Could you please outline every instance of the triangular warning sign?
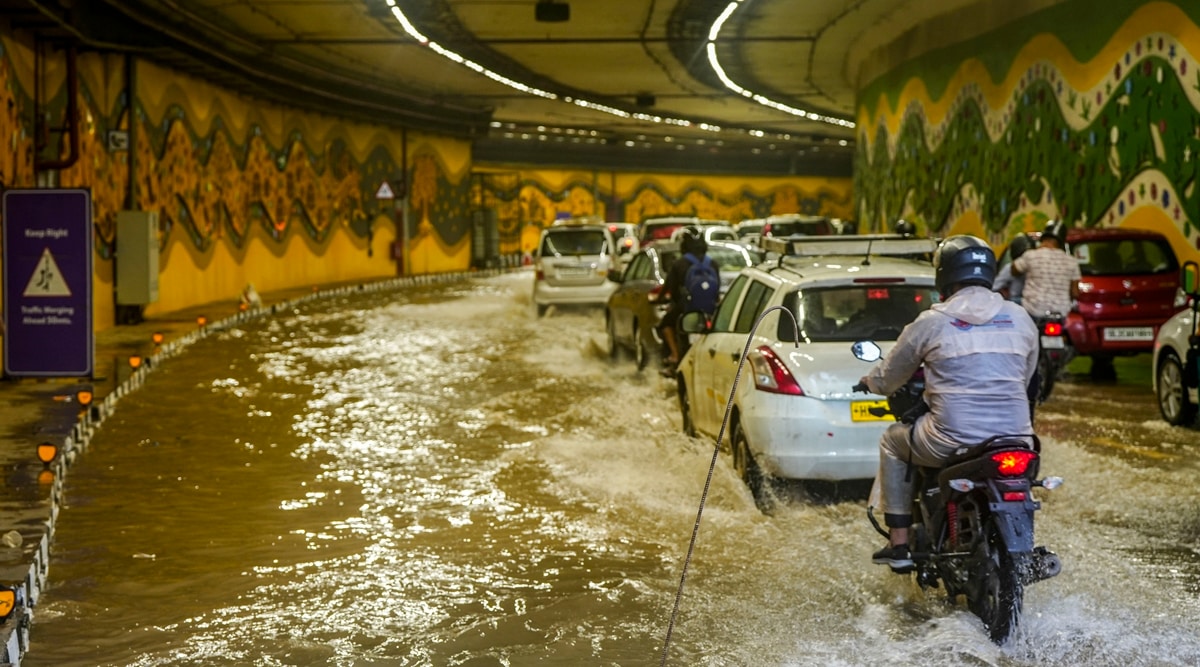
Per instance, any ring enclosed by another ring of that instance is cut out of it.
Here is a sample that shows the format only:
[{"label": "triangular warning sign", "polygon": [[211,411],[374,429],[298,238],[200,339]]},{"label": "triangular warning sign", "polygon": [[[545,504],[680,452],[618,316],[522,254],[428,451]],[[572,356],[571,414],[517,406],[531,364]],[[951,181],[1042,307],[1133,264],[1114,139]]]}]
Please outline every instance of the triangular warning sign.
[{"label": "triangular warning sign", "polygon": [[376,193],[376,199],[393,199],[395,196],[390,184],[385,180],[381,184]]},{"label": "triangular warning sign", "polygon": [[56,262],[50,252],[49,248],[45,248],[43,253],[23,294],[26,297],[71,297],[71,292]]}]

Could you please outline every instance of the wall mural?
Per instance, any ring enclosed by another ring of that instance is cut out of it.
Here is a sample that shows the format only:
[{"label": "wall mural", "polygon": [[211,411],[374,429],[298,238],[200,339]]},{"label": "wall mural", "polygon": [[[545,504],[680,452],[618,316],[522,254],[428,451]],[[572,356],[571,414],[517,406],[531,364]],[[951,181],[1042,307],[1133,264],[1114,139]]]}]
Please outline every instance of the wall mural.
[{"label": "wall mural", "polygon": [[[996,241],[1057,216],[1076,226],[1142,225],[1168,233],[1179,252],[1194,252],[1200,241],[1197,214],[1200,197],[1196,182],[1200,137],[1200,5],[1113,0],[1083,35],[1070,16],[1097,15],[1091,3],[1067,2],[958,47],[953,71],[935,61],[947,61],[945,51],[917,60],[875,82],[860,94],[858,151],[854,184],[856,208],[874,230],[899,217],[911,217],[936,234],[976,226]],[[1065,27],[1062,34],[1033,30],[1034,26]],[[985,65],[972,54],[987,54]]]},{"label": "wall mural", "polygon": [[651,175],[576,172],[548,170],[507,171],[495,166],[496,171],[480,174],[475,196],[485,208],[496,210],[501,253],[531,253],[536,246],[542,229],[561,217],[594,217],[607,221],[639,222],[649,217],[678,215],[727,220],[735,223],[747,219],[787,213],[819,214],[850,219],[854,210],[849,179],[752,177]]}]

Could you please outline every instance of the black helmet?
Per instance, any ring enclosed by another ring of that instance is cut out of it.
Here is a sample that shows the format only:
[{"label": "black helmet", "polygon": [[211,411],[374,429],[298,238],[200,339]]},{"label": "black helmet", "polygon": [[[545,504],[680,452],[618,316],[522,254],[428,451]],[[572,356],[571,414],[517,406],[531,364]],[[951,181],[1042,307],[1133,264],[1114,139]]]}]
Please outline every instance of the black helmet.
[{"label": "black helmet", "polygon": [[1011,255],[1011,260],[1015,260],[1025,253],[1034,244],[1026,233],[1019,233],[1010,243],[1009,247]]},{"label": "black helmet", "polygon": [[894,233],[905,236],[914,236],[917,230],[915,224],[903,219],[896,220],[894,227]]},{"label": "black helmet", "polygon": [[1046,225],[1042,233],[1042,240],[1049,238],[1055,239],[1060,247],[1065,247],[1066,235],[1066,225],[1060,220],[1050,220]]},{"label": "black helmet", "polygon": [[944,240],[934,253],[933,264],[935,271],[935,285],[942,297],[947,299],[953,286],[978,285],[991,289],[996,275],[996,261],[994,251],[983,239],[968,235],[957,235]]},{"label": "black helmet", "polygon": [[701,254],[706,252],[707,248],[707,243],[704,237],[704,233],[700,227],[695,225],[690,225],[683,228],[680,235],[680,242],[682,253]]}]

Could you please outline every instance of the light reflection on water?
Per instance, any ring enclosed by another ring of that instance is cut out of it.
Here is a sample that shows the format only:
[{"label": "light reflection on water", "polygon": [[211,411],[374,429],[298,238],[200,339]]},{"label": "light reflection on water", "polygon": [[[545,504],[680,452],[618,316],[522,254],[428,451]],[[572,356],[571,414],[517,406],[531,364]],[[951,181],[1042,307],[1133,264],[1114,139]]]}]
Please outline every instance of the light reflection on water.
[{"label": "light reflection on water", "polygon": [[[53,548],[49,588],[36,613],[27,665],[657,665],[712,448],[681,436],[672,390],[656,377],[605,361],[600,311],[559,312],[539,321],[528,311],[528,273],[394,294],[353,296],[203,341],[152,374],[146,388],[125,399],[72,470]],[[989,643],[972,615],[867,563],[878,539],[864,520],[863,503],[790,504],[770,518],[759,513],[724,458],[718,462],[672,641],[671,664],[690,665],[1163,665],[1200,663],[1200,605],[1197,600],[1200,500],[1193,430],[1156,428],[1152,417],[1089,414],[1090,389],[1066,382],[1040,418],[1047,433],[1044,472],[1066,476],[1068,485],[1045,497],[1038,539],[1062,554],[1066,572],[1029,590],[1024,633],[1003,650]],[[1172,464],[1089,442],[1099,437],[1182,456]],[[1115,390],[1099,399],[1127,405],[1131,399]]]}]

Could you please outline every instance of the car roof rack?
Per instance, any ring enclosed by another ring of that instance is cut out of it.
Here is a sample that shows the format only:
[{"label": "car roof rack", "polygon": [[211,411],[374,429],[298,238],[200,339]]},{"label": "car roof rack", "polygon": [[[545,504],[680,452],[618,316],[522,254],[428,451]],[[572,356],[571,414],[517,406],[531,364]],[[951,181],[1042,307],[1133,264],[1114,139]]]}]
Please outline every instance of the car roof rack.
[{"label": "car roof rack", "polygon": [[937,249],[938,239],[918,238],[909,235],[889,234],[839,235],[774,237],[761,240],[764,250],[779,254],[781,259],[788,257],[811,257],[827,255],[861,255],[868,259],[871,255],[904,256],[914,257],[932,254]]}]

